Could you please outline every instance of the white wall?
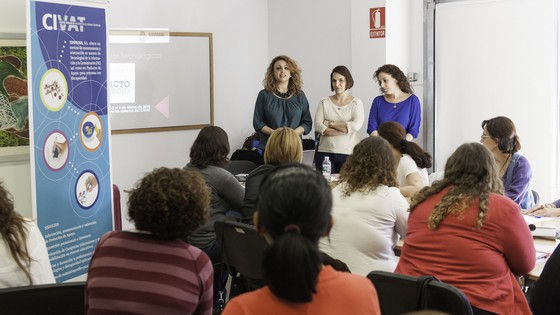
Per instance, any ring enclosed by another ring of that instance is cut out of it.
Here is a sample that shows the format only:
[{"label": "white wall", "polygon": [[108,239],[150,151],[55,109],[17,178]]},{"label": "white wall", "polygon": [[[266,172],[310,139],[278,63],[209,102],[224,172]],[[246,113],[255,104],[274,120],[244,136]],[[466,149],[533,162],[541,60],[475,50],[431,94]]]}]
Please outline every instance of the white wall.
[{"label": "white wall", "polygon": [[[331,94],[329,76],[333,68],[338,65],[346,65],[352,72],[351,47],[351,27],[350,2],[337,0],[288,0],[280,1],[268,0],[269,35],[268,52],[269,61],[278,55],[285,54],[296,60],[302,69],[302,74],[304,85],[303,89],[310,104],[310,110],[313,118],[320,99]],[[307,137],[314,137],[313,130]],[[262,72],[264,78],[265,67]],[[361,97],[354,93],[356,97]]]}]

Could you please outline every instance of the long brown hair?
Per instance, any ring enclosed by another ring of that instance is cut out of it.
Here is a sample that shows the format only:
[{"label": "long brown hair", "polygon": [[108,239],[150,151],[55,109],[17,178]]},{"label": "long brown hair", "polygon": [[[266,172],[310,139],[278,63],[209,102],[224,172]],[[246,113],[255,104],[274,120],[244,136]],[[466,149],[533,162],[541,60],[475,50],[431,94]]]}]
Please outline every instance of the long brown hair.
[{"label": "long brown hair", "polygon": [[17,264],[25,274],[31,286],[33,284],[30,271],[30,267],[32,260],[27,247],[27,241],[28,231],[25,225],[25,218],[15,211],[12,195],[6,190],[2,182],[0,182],[0,236],[8,246],[8,247],[13,258]]},{"label": "long brown hair", "polygon": [[210,165],[220,167],[225,167],[229,162],[228,155],[230,150],[229,141],[227,134],[223,129],[217,126],[207,126],[200,131],[191,148],[190,153],[190,163],[199,168],[204,168]]},{"label": "long brown hair", "polygon": [[340,181],[343,194],[347,196],[356,191],[363,192],[370,192],[375,190],[378,186],[383,185],[397,187],[395,162],[388,142],[380,137],[367,137],[355,146],[352,153],[344,164],[340,174]]},{"label": "long brown hair", "polygon": [[429,187],[425,187],[412,197],[410,210],[411,212],[420,204],[431,196],[436,194],[449,187],[448,191],[434,209],[430,215],[428,221],[428,227],[431,229],[437,229],[444,218],[451,214],[460,215],[464,209],[472,205],[476,198],[480,199],[478,204],[479,212],[476,219],[476,227],[481,229],[484,219],[488,213],[488,202],[490,193],[503,194],[503,187],[495,161],[490,151],[479,143],[467,143],[460,146],[451,156],[447,161],[445,168],[443,180],[436,181]]},{"label": "long brown hair", "polygon": [[[374,74],[374,80],[380,81],[378,79],[380,73],[384,73],[388,74],[396,80],[398,86],[401,91],[406,93],[413,94],[413,90],[408,80],[405,75],[397,66],[390,64],[385,64],[377,69]],[[380,86],[380,90],[382,94],[384,93]]]},{"label": "long brown hair", "polygon": [[389,144],[402,153],[407,154],[411,157],[419,168],[428,168],[432,166],[432,159],[431,155],[423,150],[420,146],[413,142],[406,140],[406,132],[403,126],[397,122],[392,121],[383,123],[378,128],[378,134],[383,138],[389,142]]},{"label": "long brown hair", "polygon": [[303,84],[301,76],[301,70],[297,62],[289,57],[284,55],[281,55],[274,58],[270,63],[266,71],[264,80],[263,81],[263,86],[267,91],[272,92],[276,91],[276,82],[274,76],[274,65],[277,61],[282,60],[286,62],[289,69],[291,77],[290,77],[288,85],[288,92],[295,95],[299,95],[301,93]]},{"label": "long brown hair", "polygon": [[482,129],[486,128],[488,135],[494,139],[497,143],[499,149],[502,153],[506,153],[511,154],[518,152],[521,148],[521,144],[518,136],[516,132],[516,128],[512,120],[506,117],[502,116],[498,116],[491,119],[484,120],[481,125]]}]

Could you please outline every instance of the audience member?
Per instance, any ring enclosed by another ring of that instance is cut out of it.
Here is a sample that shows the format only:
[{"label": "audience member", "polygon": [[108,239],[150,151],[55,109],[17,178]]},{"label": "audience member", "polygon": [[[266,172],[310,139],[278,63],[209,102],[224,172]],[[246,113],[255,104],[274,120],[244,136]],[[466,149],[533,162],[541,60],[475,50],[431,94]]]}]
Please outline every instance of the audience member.
[{"label": "audience member", "polygon": [[423,189],[412,198],[407,234],[398,265],[395,272],[416,276],[431,275],[460,289],[467,297],[472,305],[475,314],[530,314],[529,307],[515,275],[520,275],[531,271],[535,264],[535,251],[531,234],[516,204],[508,198],[502,195],[502,183],[492,154],[479,143],[468,143],[460,146],[446,162],[444,178]]},{"label": "audience member", "polygon": [[341,171],[339,180],[333,190],[333,207],[332,216],[335,223],[328,237],[323,237],[320,241],[320,249],[325,253],[346,262],[352,273],[366,276],[370,272],[374,270],[394,271],[398,261],[393,250],[399,237],[404,238],[406,234],[408,211],[409,204],[397,188],[394,161],[390,146],[382,137],[368,137],[355,146],[352,154],[348,159]]},{"label": "audience member", "polygon": [[557,314],[560,309],[560,299],[558,299],[558,292],[560,292],[560,247],[557,247],[547,261],[539,278],[533,285],[530,290],[530,306],[534,315],[548,315]]},{"label": "audience member", "polygon": [[301,163],[303,154],[302,149],[302,141],[293,129],[286,127],[282,127],[275,130],[271,135],[267,143],[264,154],[264,158],[265,164],[252,171],[247,177],[245,185],[245,196],[243,201],[242,216],[243,223],[253,224],[253,214],[260,186],[263,179],[276,165],[294,163]]},{"label": "audience member", "polygon": [[0,241],[0,288],[5,288],[41,284],[54,283],[55,281],[49,258],[45,241],[36,224],[32,221],[22,216],[15,211],[12,196],[0,181],[0,237],[3,241]]},{"label": "audience member", "polygon": [[207,255],[199,249],[183,241],[200,226],[206,222],[209,203],[209,192],[203,178],[196,172],[162,167],[153,171],[140,180],[130,194],[128,202],[129,216],[135,226],[135,230],[109,232],[101,237],[90,263],[86,287],[85,309],[87,315],[100,314],[212,314],[213,266]]},{"label": "audience member", "polygon": [[312,120],[309,108],[309,104],[304,92],[302,90],[301,70],[295,60],[292,59],[287,56],[282,55],[274,58],[268,66],[263,83],[264,89],[259,92],[255,106],[253,120],[253,126],[255,130],[259,135],[259,149],[264,150],[269,137],[276,128],[283,127],[288,127],[294,129],[299,136],[310,133],[312,126]]},{"label": "audience member", "polygon": [[255,216],[255,223],[258,230],[272,245],[263,253],[263,273],[268,285],[258,290],[235,297],[227,304],[223,314],[381,314],[375,289],[369,280],[364,277],[336,271],[331,267],[322,265],[318,245],[319,238],[328,235],[332,222],[330,214],[332,203],[330,187],[324,178],[319,173],[307,166],[299,164],[280,166],[271,171],[265,178],[260,189]]},{"label": "audience member", "polygon": [[[188,170],[199,172],[203,177],[210,190],[210,221],[191,234],[188,239],[189,243],[203,250],[210,258],[213,264],[221,263],[221,248],[215,237],[214,222],[226,220],[228,212],[235,211],[240,213],[243,202],[244,190],[235,177],[224,168],[229,162],[228,155],[230,150],[228,136],[222,128],[215,126],[207,126],[202,129],[195,140],[190,150],[190,161],[184,168]],[[224,288],[228,273],[218,268],[215,270],[214,285],[214,307],[219,308],[220,291],[224,295]]]},{"label": "audience member", "polygon": [[406,197],[410,197],[424,187],[429,185],[429,178],[426,168],[432,167],[432,157],[417,144],[406,140],[406,132],[400,123],[396,122],[385,122],[379,126],[378,135],[387,140],[391,146],[397,167],[397,183],[402,194]]},{"label": "audience member", "polygon": [[535,216],[539,216],[556,217],[560,216],[560,199],[553,202],[554,203],[544,204],[538,205],[529,210],[525,211],[522,212],[525,214]]},{"label": "audience member", "polygon": [[340,173],[341,168],[347,158],[351,153],[355,145],[360,142],[361,137],[359,133],[364,121],[364,111],[362,101],[358,98],[352,96],[349,91],[352,87],[354,83],[351,73],[345,66],[337,66],[332,71],[330,77],[330,85],[331,89],[335,94],[331,96],[324,98],[320,101],[315,114],[315,131],[321,134],[317,151],[315,155],[315,165],[318,171],[322,171],[322,164],[325,156],[329,156],[333,173]]},{"label": "audience member", "polygon": [[419,99],[413,92],[409,82],[403,72],[396,65],[386,64],[377,69],[374,74],[374,78],[379,84],[382,95],[375,97],[370,110],[367,131],[369,135],[377,135],[378,128],[382,123],[390,121],[395,121],[401,124],[406,130],[406,138],[409,142],[418,136],[421,119],[421,108]]},{"label": "audience member", "polygon": [[521,209],[529,209],[534,207],[535,203],[531,189],[532,169],[527,159],[521,155],[517,153],[521,148],[521,144],[518,137],[514,123],[508,118],[503,116],[499,116],[488,120],[484,120],[481,125],[483,130],[480,142],[492,152],[498,166],[499,174],[502,179],[504,187],[504,194],[518,204]]}]

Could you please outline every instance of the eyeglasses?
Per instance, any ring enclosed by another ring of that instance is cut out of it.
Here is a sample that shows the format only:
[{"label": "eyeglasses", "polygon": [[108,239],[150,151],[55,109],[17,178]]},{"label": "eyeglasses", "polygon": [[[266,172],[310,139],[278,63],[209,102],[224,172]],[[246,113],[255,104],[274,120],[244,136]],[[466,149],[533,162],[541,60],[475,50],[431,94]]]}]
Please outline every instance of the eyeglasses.
[{"label": "eyeglasses", "polygon": [[481,139],[490,138],[492,137],[488,135],[482,134],[481,137]]}]

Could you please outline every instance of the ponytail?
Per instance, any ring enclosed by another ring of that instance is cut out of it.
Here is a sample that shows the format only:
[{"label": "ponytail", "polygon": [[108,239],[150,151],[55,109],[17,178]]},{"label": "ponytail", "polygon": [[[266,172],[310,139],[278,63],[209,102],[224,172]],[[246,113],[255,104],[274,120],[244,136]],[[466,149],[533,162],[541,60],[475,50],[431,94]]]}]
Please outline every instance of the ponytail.
[{"label": "ponytail", "polygon": [[306,237],[296,231],[293,230],[280,235],[263,254],[263,275],[269,287],[274,294],[280,298],[293,302],[300,303],[310,302],[316,290],[321,263],[320,254],[316,245]]},{"label": "ponytail", "polygon": [[425,151],[416,143],[403,140],[402,148],[401,152],[410,155],[411,157],[419,168],[428,168],[432,166],[432,158],[430,154]]}]

